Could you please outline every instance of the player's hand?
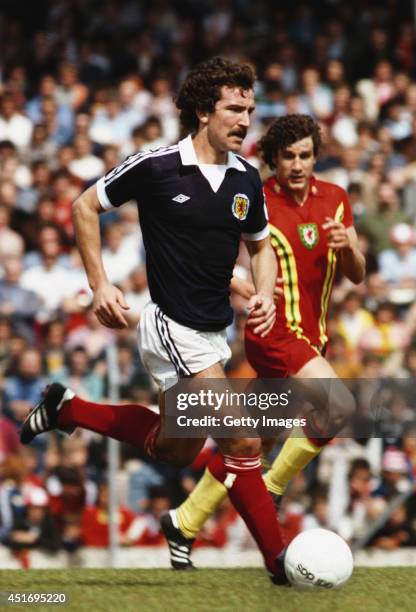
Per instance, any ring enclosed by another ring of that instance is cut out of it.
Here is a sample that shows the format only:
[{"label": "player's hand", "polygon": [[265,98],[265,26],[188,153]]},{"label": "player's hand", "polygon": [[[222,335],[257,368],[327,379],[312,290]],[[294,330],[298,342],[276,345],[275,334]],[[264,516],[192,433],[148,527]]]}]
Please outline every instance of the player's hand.
[{"label": "player's hand", "polygon": [[274,292],[274,301],[277,302],[279,298],[283,295],[284,295],[283,287],[283,283],[284,281],[283,277],[277,277]]},{"label": "player's hand", "polygon": [[128,310],[129,306],[125,301],[123,294],[118,288],[108,283],[99,287],[94,291],[93,304],[94,312],[102,325],[111,328],[119,329],[128,327],[128,323],[123,313],[123,310]]},{"label": "player's hand", "polygon": [[333,219],[329,217],[325,217],[325,222],[322,226],[323,230],[327,230],[327,246],[338,251],[345,248],[350,248],[351,246],[350,240],[347,232],[347,228],[340,222],[338,222]]},{"label": "player's hand", "polygon": [[263,338],[271,331],[276,318],[276,306],[271,298],[260,294],[256,294],[250,298],[248,305],[249,316],[246,324],[253,328],[253,332]]}]

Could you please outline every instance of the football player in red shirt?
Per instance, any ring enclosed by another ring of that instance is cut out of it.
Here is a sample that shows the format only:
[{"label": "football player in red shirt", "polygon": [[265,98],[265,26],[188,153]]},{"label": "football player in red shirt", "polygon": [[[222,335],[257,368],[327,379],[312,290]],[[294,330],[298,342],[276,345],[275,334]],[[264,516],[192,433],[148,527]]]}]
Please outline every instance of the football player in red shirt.
[{"label": "football player in red shirt", "polygon": [[[252,332],[253,317],[249,316],[245,336],[247,359],[260,378],[337,379],[336,374],[324,355],[328,338],[326,332],[327,314],[337,263],[345,276],[357,284],[363,281],[365,274],[365,259],[359,248],[347,193],[336,185],[315,179],[313,171],[321,143],[319,125],[308,115],[289,115],[276,120],[259,143],[265,161],[275,173],[267,181],[264,188],[268,211],[271,239],[279,265],[280,276],[277,290],[277,316],[272,332],[262,339]],[[354,410],[354,400],[342,382],[337,381],[335,402],[331,397],[331,416],[328,422],[327,405],[320,419],[319,410],[314,421],[310,418],[302,433],[298,431],[288,438],[271,468],[264,477],[268,489],[278,502],[291,478],[308,464],[343,426]],[[219,457],[215,456],[192,493],[181,506],[162,519],[162,528],[172,538],[172,525],[192,542],[204,522],[226,495],[226,489],[214,478]],[[233,277],[231,288],[248,299],[255,293],[254,285]]]}]

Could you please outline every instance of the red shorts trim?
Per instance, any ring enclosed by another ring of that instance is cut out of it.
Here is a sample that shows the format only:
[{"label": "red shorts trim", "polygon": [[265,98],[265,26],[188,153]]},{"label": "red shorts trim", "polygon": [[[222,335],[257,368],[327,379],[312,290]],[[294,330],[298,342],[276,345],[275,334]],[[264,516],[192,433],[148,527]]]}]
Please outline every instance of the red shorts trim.
[{"label": "red shorts trim", "polygon": [[246,355],[249,363],[256,372],[259,378],[285,378],[295,374],[307,363],[312,359],[320,355],[319,350],[313,346],[304,338],[299,338],[293,333],[288,332],[280,334],[273,330],[269,335],[264,338],[257,337],[248,327],[245,333],[245,343]]}]

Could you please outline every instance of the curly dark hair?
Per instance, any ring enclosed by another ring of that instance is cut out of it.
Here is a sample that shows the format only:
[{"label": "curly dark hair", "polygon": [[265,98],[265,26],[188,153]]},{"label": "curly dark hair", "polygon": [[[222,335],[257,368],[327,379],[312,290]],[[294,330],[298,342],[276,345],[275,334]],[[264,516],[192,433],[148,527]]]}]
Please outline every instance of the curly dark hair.
[{"label": "curly dark hair", "polygon": [[259,145],[264,160],[271,169],[275,169],[275,161],[277,152],[283,150],[294,143],[310,136],[313,141],[314,157],[318,156],[321,143],[321,134],[319,126],[313,118],[308,115],[302,114],[292,114],[278,118],[272,123],[267,132],[261,139]]},{"label": "curly dark hair", "polygon": [[181,87],[176,98],[176,105],[180,112],[180,121],[184,129],[194,132],[199,128],[199,121],[195,111],[213,112],[217,101],[221,98],[221,88],[224,86],[241,88],[243,90],[253,89],[255,78],[255,74],[251,66],[234,62],[220,57],[215,57],[196,66],[188,75]]}]

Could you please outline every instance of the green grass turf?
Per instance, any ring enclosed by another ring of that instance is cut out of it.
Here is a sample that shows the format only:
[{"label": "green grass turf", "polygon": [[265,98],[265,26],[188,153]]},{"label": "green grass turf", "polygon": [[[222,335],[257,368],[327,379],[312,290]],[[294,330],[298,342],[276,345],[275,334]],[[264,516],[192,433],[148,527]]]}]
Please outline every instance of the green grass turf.
[{"label": "green grass turf", "polygon": [[399,612],[416,610],[416,568],[357,568],[348,584],[339,591],[296,592],[293,588],[273,586],[262,569],[203,569],[189,573],[177,573],[170,570],[115,570],[93,569],[43,570],[0,570],[0,591],[67,592],[71,602],[66,606],[14,605],[0,608],[7,611],[20,609],[42,611],[60,610],[64,612],[79,610],[119,612],[141,611],[152,612],[270,612],[277,609],[286,612],[323,612],[327,611],[358,612]]}]

